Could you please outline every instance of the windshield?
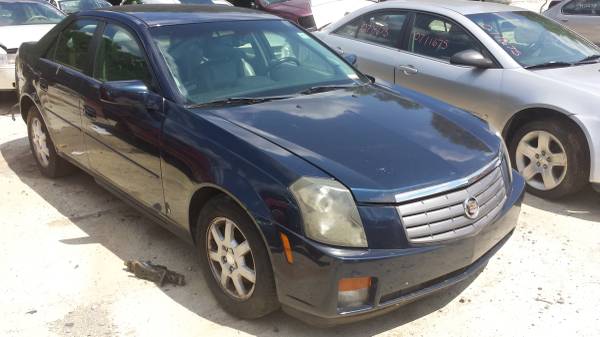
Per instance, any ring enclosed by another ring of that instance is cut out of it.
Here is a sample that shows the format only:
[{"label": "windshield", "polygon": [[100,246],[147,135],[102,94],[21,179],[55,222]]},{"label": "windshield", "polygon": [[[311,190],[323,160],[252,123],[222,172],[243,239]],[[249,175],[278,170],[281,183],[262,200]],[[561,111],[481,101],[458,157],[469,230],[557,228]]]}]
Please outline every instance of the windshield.
[{"label": "windshield", "polygon": [[469,18],[477,24],[501,46],[509,55],[524,67],[530,67],[543,64],[554,63],[572,64],[599,53],[600,51],[596,46],[555,22],[532,12],[509,12],[487,13],[468,15]]},{"label": "windshield", "polygon": [[265,5],[266,6],[272,5],[273,4],[285,2],[290,0],[261,0]]},{"label": "windshield", "polygon": [[0,5],[0,26],[26,25],[39,24],[55,24],[59,22],[64,18],[64,14],[48,4],[40,3],[34,3],[20,2],[12,3],[2,2]]},{"label": "windshield", "polygon": [[84,10],[89,10],[99,8],[111,7],[111,4],[103,0],[68,0],[66,1],[60,1],[59,3],[60,9],[67,13],[72,13]]},{"label": "windshield", "polygon": [[324,47],[314,39],[287,21],[273,20],[263,21],[242,21],[165,26],[152,28],[151,33],[169,68],[170,72],[179,91],[191,104],[200,104],[230,98],[292,95],[317,86],[334,85],[352,85],[367,82],[336,54]]}]

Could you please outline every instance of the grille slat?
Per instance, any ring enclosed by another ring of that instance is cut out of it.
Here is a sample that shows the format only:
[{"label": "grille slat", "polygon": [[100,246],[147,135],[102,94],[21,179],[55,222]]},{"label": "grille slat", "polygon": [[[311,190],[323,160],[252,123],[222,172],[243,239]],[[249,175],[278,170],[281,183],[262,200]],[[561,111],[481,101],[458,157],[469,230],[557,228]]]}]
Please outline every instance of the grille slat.
[{"label": "grille slat", "polygon": [[[506,189],[503,171],[505,166],[500,164],[485,176],[465,188],[442,195],[411,202],[396,207],[401,217],[409,241],[416,243],[428,243],[456,238],[471,234],[491,221],[500,211],[506,199]],[[475,197],[479,204],[479,216],[475,219],[471,219],[466,216],[463,203],[470,197]]]}]

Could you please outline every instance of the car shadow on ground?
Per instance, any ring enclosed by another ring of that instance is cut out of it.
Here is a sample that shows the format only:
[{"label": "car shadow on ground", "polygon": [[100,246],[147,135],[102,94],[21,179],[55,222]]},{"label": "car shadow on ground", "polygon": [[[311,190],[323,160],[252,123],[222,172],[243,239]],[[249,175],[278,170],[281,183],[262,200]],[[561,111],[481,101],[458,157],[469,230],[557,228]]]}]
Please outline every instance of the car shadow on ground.
[{"label": "car shadow on ground", "polygon": [[532,207],[556,214],[560,215],[573,217],[587,221],[600,222],[600,193],[593,190],[591,186],[588,186],[581,191],[573,195],[557,200],[547,200],[528,194],[525,200],[525,204]]},{"label": "car shadow on ground", "polygon": [[[213,299],[199,270],[194,250],[169,232],[158,225],[151,223],[138,212],[117,199],[94,182],[93,178],[81,171],[71,176],[55,180],[42,177],[31,155],[27,138],[21,138],[0,145],[0,153],[10,168],[18,177],[24,183],[66,218],[61,220],[68,225],[73,224],[86,234],[81,237],[60,240],[62,244],[77,245],[94,243],[101,245],[124,261],[135,258],[152,260],[161,263],[168,261],[168,267],[184,273],[188,284],[183,287],[167,287],[161,288],[164,294],[200,317],[253,335],[268,336],[328,336],[333,335],[356,336],[374,335],[398,327],[441,309],[458,296],[477,276],[472,277],[461,283],[416,302],[410,303],[391,313],[363,322],[326,329],[309,326],[279,311],[266,317],[252,321],[243,321],[224,313]],[[115,272],[122,272],[122,266],[115,266]]]},{"label": "car shadow on ground", "polygon": [[0,90],[0,115],[7,115],[13,113],[17,114],[18,112],[18,108],[16,104],[17,102],[16,98],[16,94],[13,92],[1,92]]}]

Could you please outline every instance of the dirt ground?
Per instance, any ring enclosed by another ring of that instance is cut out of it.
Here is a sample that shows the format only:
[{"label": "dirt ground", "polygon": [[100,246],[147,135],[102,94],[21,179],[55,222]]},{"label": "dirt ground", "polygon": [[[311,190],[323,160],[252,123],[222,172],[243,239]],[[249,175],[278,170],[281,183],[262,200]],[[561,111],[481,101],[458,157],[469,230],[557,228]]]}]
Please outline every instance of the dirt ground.
[{"label": "dirt ground", "polygon": [[[345,336],[600,336],[600,196],[590,190],[556,204],[527,195],[515,234],[493,259],[481,274],[465,283],[381,317],[355,324],[328,329],[313,328],[280,312],[256,321],[242,321],[223,312],[212,297],[198,269],[194,250],[95,184],[92,178],[82,173],[55,181],[41,177],[30,153],[24,124],[18,115],[16,121],[5,115],[0,117],[0,273],[0,336]],[[133,278],[123,270],[123,262],[129,259],[152,260],[185,274],[188,284],[183,287],[158,287],[152,283]],[[10,95],[0,95],[0,114],[5,114],[14,103]]]}]

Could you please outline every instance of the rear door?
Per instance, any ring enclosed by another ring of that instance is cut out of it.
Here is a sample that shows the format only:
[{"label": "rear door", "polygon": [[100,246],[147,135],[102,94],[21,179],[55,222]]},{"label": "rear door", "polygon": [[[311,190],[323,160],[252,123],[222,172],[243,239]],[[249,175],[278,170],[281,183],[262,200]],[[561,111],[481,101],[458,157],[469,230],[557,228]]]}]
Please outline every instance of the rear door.
[{"label": "rear door", "polygon": [[600,0],[574,0],[564,3],[556,18],[562,23],[568,26],[598,45],[600,45]]},{"label": "rear door", "polygon": [[500,98],[498,94],[501,85],[503,69],[499,68],[494,69],[480,69],[450,64],[449,59],[456,53],[470,49],[478,50],[484,54],[491,57],[481,44],[459,24],[448,18],[432,14],[416,12],[407,36],[407,43],[403,44],[404,51],[398,54],[396,58],[396,83],[426,94],[476,114],[485,119],[497,111]]},{"label": "rear door", "polygon": [[90,47],[99,22],[91,19],[78,19],[66,27],[60,34],[56,42],[40,60],[39,65],[40,73],[38,83],[40,100],[46,113],[46,123],[53,137],[54,143],[58,151],[70,157],[86,167],[88,163],[83,142],[81,108],[81,96],[80,92],[82,76],[89,71],[90,63]]},{"label": "rear door", "polygon": [[152,109],[141,102],[133,102],[129,105],[119,105],[100,100],[100,87],[103,83],[117,81],[142,80],[150,90],[157,91],[145,51],[136,34],[126,27],[115,23],[107,22],[99,35],[92,76],[84,78],[82,85],[85,94],[82,104],[86,142],[92,169],[105,180],[145,206],[153,208],[158,211],[164,211],[164,201],[161,180],[160,153],[160,138],[163,119],[162,97],[158,98],[158,102]]},{"label": "rear door", "polygon": [[404,29],[408,21],[408,12],[389,9],[368,13],[338,28],[326,37],[328,45],[341,53],[349,53],[358,55],[356,66],[363,72],[389,83],[394,83],[394,61],[397,57]]}]

